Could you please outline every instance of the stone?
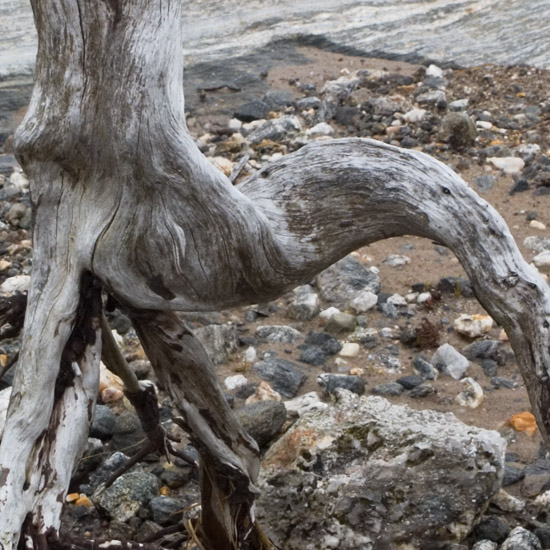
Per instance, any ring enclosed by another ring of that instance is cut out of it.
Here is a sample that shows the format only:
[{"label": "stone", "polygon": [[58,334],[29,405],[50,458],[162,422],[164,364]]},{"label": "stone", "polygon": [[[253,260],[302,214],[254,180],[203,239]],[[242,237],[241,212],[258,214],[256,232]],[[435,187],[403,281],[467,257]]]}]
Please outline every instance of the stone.
[{"label": "stone", "polygon": [[116,417],[115,424],[111,441],[112,448],[116,450],[126,450],[139,445],[146,436],[142,428],[141,424],[137,415],[129,411],[125,411]]},{"label": "stone", "polygon": [[484,540],[477,542],[473,545],[472,550],[497,550],[498,546],[498,544],[489,540]]},{"label": "stone", "polygon": [[445,372],[457,380],[461,379],[469,366],[469,360],[461,354],[450,344],[444,344],[438,348],[432,357],[431,362],[440,372]]},{"label": "stone", "polygon": [[413,367],[424,379],[429,380],[433,380],[437,379],[438,373],[437,369],[435,369],[433,365],[421,356],[416,356],[413,361]]},{"label": "stone", "polygon": [[541,236],[529,236],[524,239],[523,243],[525,247],[537,254],[539,254],[545,251],[550,251],[550,238],[546,238]]},{"label": "stone", "polygon": [[387,303],[399,307],[406,307],[408,304],[405,298],[402,296],[398,294],[394,294],[388,298]]},{"label": "stone", "polygon": [[488,378],[492,378],[497,376],[498,365],[496,361],[488,359],[486,359],[481,362],[481,366],[484,373]]},{"label": "stone", "polygon": [[316,277],[315,282],[323,299],[342,310],[344,310],[350,305],[351,301],[359,292],[367,290],[375,294],[380,291],[380,278],[378,274],[365,268],[361,263],[351,256],[348,255],[322,272]]},{"label": "stone", "polygon": [[255,390],[255,392],[247,397],[244,404],[248,405],[264,401],[281,401],[281,395],[276,391],[266,382],[262,381]]},{"label": "stone", "polygon": [[425,74],[427,77],[442,78],[443,78],[443,71],[441,68],[434,64],[430,64],[426,70]]},{"label": "stone", "polygon": [[374,386],[371,391],[374,395],[383,396],[398,396],[402,394],[405,389],[404,386],[396,382],[387,382],[389,383],[384,383]]},{"label": "stone", "polygon": [[541,151],[541,149],[539,145],[535,143],[525,143],[519,145],[516,149],[519,156],[527,163],[531,162],[538,156]]},{"label": "stone", "polygon": [[321,99],[318,97],[313,96],[309,97],[306,97],[296,100],[296,107],[301,110],[318,109],[321,105]]},{"label": "stone", "polygon": [[[505,491],[501,489],[491,498],[491,504],[495,506],[501,510],[507,512],[515,513],[523,511],[525,508],[525,503],[521,500],[513,496]],[[538,498],[540,498],[541,494]]]},{"label": "stone", "polygon": [[325,309],[320,312],[319,317],[324,320],[328,320],[334,315],[338,313],[341,313],[341,310],[335,307],[332,306]]},{"label": "stone", "polygon": [[255,336],[260,339],[265,340],[269,342],[276,343],[292,344],[303,338],[302,337],[301,333],[297,330],[289,326],[283,325],[261,325],[256,328],[255,332]]},{"label": "stone", "polygon": [[449,103],[449,109],[452,111],[465,111],[467,108],[469,103],[469,99],[468,98],[465,98],[461,99],[455,100]]},{"label": "stone", "polygon": [[456,277],[443,277],[438,283],[436,289],[442,292],[456,295],[460,295],[466,298],[474,297],[473,289],[468,279]]},{"label": "stone", "polygon": [[321,122],[306,131],[306,135],[311,137],[330,136],[334,135],[334,130],[331,125],[325,122]]},{"label": "stone", "polygon": [[93,420],[90,429],[90,436],[102,439],[109,438],[114,434],[117,418],[117,417],[108,406],[98,404],[95,408]]},{"label": "stone", "polygon": [[456,398],[459,405],[468,407],[474,409],[478,407],[483,402],[484,396],[483,390],[481,387],[472,377],[462,378],[461,383],[467,386],[465,390],[459,393]]},{"label": "stone", "polygon": [[234,113],[234,117],[244,122],[249,122],[261,119],[265,119],[271,110],[269,105],[263,101],[259,100],[252,100],[254,101],[247,102],[237,107]]},{"label": "stone", "polygon": [[301,125],[299,119],[294,116],[283,116],[276,119],[270,120],[265,122],[260,126],[251,132],[247,137],[248,141],[253,145],[257,145],[266,140],[271,140],[276,141],[283,138],[287,138],[294,133],[301,131]]},{"label": "stone", "polygon": [[29,288],[30,282],[30,276],[26,275],[15,275],[4,280],[4,281],[0,286],[0,294],[10,295],[17,292],[22,293],[27,293]]},{"label": "stone", "polygon": [[491,359],[495,361],[501,360],[502,354],[500,350],[501,346],[501,342],[494,340],[484,340],[480,341],[477,341],[470,344],[462,349],[462,354],[468,359],[472,361],[478,359]]},{"label": "stone", "polygon": [[296,363],[287,360],[274,357],[257,362],[253,367],[259,377],[272,383],[273,389],[285,397],[290,398],[294,397],[297,393],[299,388],[306,378],[305,374],[300,369]]},{"label": "stone", "polygon": [[237,350],[239,346],[239,340],[238,331],[236,325],[230,324],[226,324],[216,325],[212,324],[205,327],[198,328],[194,330],[194,334],[203,346],[212,362],[216,365],[223,364],[229,360],[229,356]]},{"label": "stone", "polygon": [[404,114],[402,118],[405,122],[414,123],[418,123],[424,120],[427,110],[423,109],[414,108]]},{"label": "stone", "polygon": [[546,549],[550,548],[550,526],[546,525],[538,527],[534,530],[534,533],[542,544],[542,548]]},{"label": "stone", "polygon": [[351,309],[358,313],[363,313],[370,310],[376,306],[378,302],[378,296],[374,293],[368,290],[365,290],[360,292],[351,300],[350,305]]},{"label": "stone", "polygon": [[491,377],[491,382],[492,386],[496,389],[504,388],[511,389],[517,387],[517,383],[514,381],[499,377],[493,377],[492,379]]},{"label": "stone", "polygon": [[339,77],[338,79],[326,82],[320,92],[324,94],[325,100],[337,104],[343,102],[355,89],[358,85],[360,80],[356,73],[352,73],[352,74]]},{"label": "stone", "polygon": [[299,360],[302,362],[315,366],[319,366],[323,365],[326,361],[327,357],[326,353],[321,349],[315,346],[306,346],[307,347],[302,348],[301,354]]},{"label": "stone", "polygon": [[354,332],[348,336],[349,341],[360,343],[364,347],[368,349],[374,348],[378,343],[378,330],[371,328],[357,327]]},{"label": "stone", "polygon": [[147,472],[139,466],[135,466],[134,468],[115,480],[112,485],[103,491],[94,492],[93,499],[94,503],[111,518],[121,522],[126,522],[136,514],[140,507],[146,504],[152,499],[157,496],[160,486],[160,480],[154,475]]},{"label": "stone", "polygon": [[235,411],[237,418],[246,431],[254,438],[260,447],[264,447],[278,434],[286,419],[286,410],[285,406],[282,402],[269,400],[251,404]]},{"label": "stone", "polygon": [[460,112],[450,112],[442,120],[440,135],[441,139],[449,143],[453,149],[460,150],[470,147],[475,143],[477,133],[475,124],[467,113]]},{"label": "stone", "polygon": [[416,96],[416,100],[419,105],[428,105],[437,106],[441,105],[446,104],[446,96],[445,91],[437,90],[422,93]]},{"label": "stone", "polygon": [[232,391],[246,385],[248,382],[247,378],[241,374],[237,374],[232,376],[226,377],[224,381],[224,384],[227,390]]},{"label": "stone", "polygon": [[500,550],[543,550],[539,539],[532,533],[522,527],[516,527],[511,532],[500,548]]},{"label": "stone", "polygon": [[477,177],[474,181],[477,188],[481,193],[488,191],[493,188],[497,181],[496,177],[492,175],[482,175]]},{"label": "stone", "polygon": [[325,327],[326,331],[332,334],[339,334],[345,332],[350,332],[354,330],[356,326],[356,317],[350,314],[346,313],[338,313],[332,316],[331,316]]},{"label": "stone", "polygon": [[326,403],[322,402],[317,392],[309,392],[299,397],[283,402],[287,411],[295,413],[299,416],[301,416],[312,411],[319,411],[324,410],[329,407]]},{"label": "stone", "polygon": [[338,374],[331,374],[323,373],[317,379],[319,384],[324,390],[324,395],[327,396],[334,394],[337,390],[342,389],[347,390],[361,396],[364,392],[365,386],[365,380],[359,376]]},{"label": "stone", "polygon": [[506,539],[510,532],[510,528],[504,519],[496,515],[490,515],[485,518],[476,526],[475,531],[476,538],[491,541],[500,544]]},{"label": "stone", "polygon": [[543,223],[536,220],[532,220],[531,222],[530,220],[529,226],[530,228],[540,230],[546,230],[546,226]]},{"label": "stone", "polygon": [[409,376],[404,376],[397,379],[396,382],[405,388],[405,389],[410,390],[419,386],[425,382],[425,380],[422,376],[416,375],[407,375]]},{"label": "stone", "polygon": [[292,105],[293,99],[291,93],[286,91],[274,90],[270,90],[264,95],[263,101],[272,109],[280,109],[280,108]]},{"label": "stone", "polygon": [[423,384],[418,386],[412,389],[409,393],[409,397],[414,398],[423,398],[434,393],[437,391],[435,387],[429,384]]},{"label": "stone", "polygon": [[507,174],[517,174],[521,172],[525,166],[525,163],[523,159],[518,157],[490,157],[486,159],[496,168],[502,171]]},{"label": "stone", "polygon": [[550,270],[550,251],[543,251],[535,256],[533,259],[533,262],[536,267],[544,271]]},{"label": "stone", "polygon": [[338,354],[342,357],[349,357],[347,358],[357,357],[359,354],[360,348],[359,344],[350,342],[346,342],[345,344],[344,342],[342,349]]},{"label": "stone", "polygon": [[494,323],[492,318],[487,315],[476,314],[472,315],[467,314],[463,314],[453,321],[453,326],[455,331],[466,336],[473,339],[482,336],[491,330]]},{"label": "stone", "polygon": [[315,411],[303,416],[267,451],[260,476],[261,494],[257,502],[257,517],[269,538],[279,547],[294,550],[320,547],[310,541],[321,541],[327,533],[343,533],[346,543],[338,548],[401,548],[404,540],[410,550],[440,547],[463,540],[479,519],[491,497],[499,489],[506,443],[497,432],[478,429],[459,422],[453,415],[395,405],[380,397],[359,397],[347,391],[338,390],[335,404],[321,411]]},{"label": "stone", "polygon": [[153,498],[149,503],[148,507],[151,514],[151,519],[156,523],[162,526],[166,526],[175,524],[179,522],[183,515],[184,508],[186,508],[185,502],[180,499],[161,495]]},{"label": "stone", "polygon": [[339,352],[342,348],[342,344],[335,338],[331,335],[325,332],[309,332],[305,339],[305,343],[312,346],[316,346],[322,349],[322,351],[328,355],[334,355]]},{"label": "stone", "polygon": [[405,265],[410,264],[411,261],[409,257],[404,255],[398,255],[394,254],[396,255],[391,255],[385,258],[382,262],[390,267],[395,268],[399,268]]},{"label": "stone", "polygon": [[311,286],[307,285],[303,285],[294,289],[294,297],[287,311],[288,317],[295,320],[308,321],[313,319],[320,313],[320,305],[318,296]]}]

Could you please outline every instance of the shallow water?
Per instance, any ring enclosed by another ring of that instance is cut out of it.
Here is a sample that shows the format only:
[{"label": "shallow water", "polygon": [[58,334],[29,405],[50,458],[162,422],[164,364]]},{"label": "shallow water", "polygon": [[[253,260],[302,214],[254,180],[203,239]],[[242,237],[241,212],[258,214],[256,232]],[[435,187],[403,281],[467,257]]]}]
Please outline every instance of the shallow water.
[{"label": "shallow water", "polygon": [[[247,54],[275,39],[299,37],[320,37],[363,54],[426,60],[469,66],[490,62],[501,64],[528,64],[550,69],[550,0],[354,0],[198,0],[184,1],[184,20],[186,36],[186,64],[193,64],[201,60],[211,60]],[[36,47],[36,40],[29,0],[0,0],[0,76],[32,72]]]}]

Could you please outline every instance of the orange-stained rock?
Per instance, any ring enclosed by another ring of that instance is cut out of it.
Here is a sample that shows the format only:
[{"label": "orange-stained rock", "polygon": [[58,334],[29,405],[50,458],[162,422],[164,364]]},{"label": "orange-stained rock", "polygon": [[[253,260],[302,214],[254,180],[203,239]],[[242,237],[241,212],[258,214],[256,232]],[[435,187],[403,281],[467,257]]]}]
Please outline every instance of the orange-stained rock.
[{"label": "orange-stained rock", "polygon": [[530,436],[533,436],[537,429],[536,421],[534,415],[530,412],[525,411],[512,416],[506,423],[508,425],[517,431],[526,433]]}]

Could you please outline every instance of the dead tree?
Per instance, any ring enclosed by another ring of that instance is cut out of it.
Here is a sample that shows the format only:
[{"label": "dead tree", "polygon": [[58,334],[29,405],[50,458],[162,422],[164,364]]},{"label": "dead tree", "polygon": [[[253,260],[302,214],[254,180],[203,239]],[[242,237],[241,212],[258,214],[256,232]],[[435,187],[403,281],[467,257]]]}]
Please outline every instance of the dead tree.
[{"label": "dead tree", "polygon": [[33,270],[18,369],[0,452],[0,540],[3,550],[14,550],[21,536],[28,547],[47,547],[47,536],[57,533],[61,508],[74,464],[85,442],[97,391],[101,336],[101,289],[105,289],[128,311],[159,378],[170,391],[201,454],[202,517],[199,533],[206,549],[261,548],[265,545],[254,519],[255,480],[260,466],[256,446],[235,420],[216,382],[214,370],[200,344],[172,312],[178,310],[212,310],[269,300],[303,282],[356,248],[391,236],[414,234],[441,242],[453,250],[467,272],[480,303],[507,331],[528,389],[537,421],[547,441],[550,433],[549,345],[550,293],[544,281],[523,260],[502,218],[449,168],[425,155],[358,138],[312,144],[264,168],[257,176],[236,188],[204,158],[185,129],[182,66],[181,0],[32,0],[39,41],[35,87],[27,114],[16,134],[17,157],[30,179],[34,224]]}]

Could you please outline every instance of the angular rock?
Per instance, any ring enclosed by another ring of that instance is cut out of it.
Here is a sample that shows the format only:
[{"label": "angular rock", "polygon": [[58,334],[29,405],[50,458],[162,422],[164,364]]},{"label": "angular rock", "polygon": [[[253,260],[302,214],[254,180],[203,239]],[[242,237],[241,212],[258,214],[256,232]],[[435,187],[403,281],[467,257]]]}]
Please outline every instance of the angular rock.
[{"label": "angular rock", "polygon": [[110,437],[114,434],[116,425],[117,417],[108,406],[98,404],[95,408],[93,420],[90,429],[90,436],[102,439]]},{"label": "angular rock", "polygon": [[253,368],[262,379],[269,381],[275,390],[285,397],[290,398],[294,397],[297,393],[299,388],[306,378],[305,374],[300,370],[297,364],[287,360],[274,357],[255,363]]},{"label": "angular rock", "polygon": [[177,523],[182,517],[184,508],[186,507],[184,501],[176,498],[161,495],[153,498],[149,503],[148,507],[153,521],[162,526],[172,525]]},{"label": "angular rock", "polygon": [[228,361],[230,354],[235,352],[239,346],[239,342],[238,331],[236,325],[229,324],[213,325],[199,328],[194,330],[194,334],[202,344],[211,360],[216,365],[222,364]]},{"label": "angular rock", "polygon": [[380,277],[372,271],[368,270],[359,262],[353,257],[348,255],[319,274],[316,278],[316,285],[319,289],[321,296],[325,300],[344,311],[350,305],[351,301],[359,292],[367,290],[377,295],[380,290]]},{"label": "angular rock", "polygon": [[449,143],[453,149],[461,150],[471,146],[475,143],[476,135],[476,126],[468,114],[461,112],[452,112],[443,117],[440,134],[441,138]]},{"label": "angular rock", "polygon": [[475,528],[475,534],[478,539],[483,539],[500,544],[507,538],[510,532],[510,528],[504,519],[499,516],[491,515],[482,520]]},{"label": "angular rock", "polygon": [[262,381],[258,386],[253,394],[248,396],[245,401],[245,405],[250,405],[256,403],[267,401],[281,401],[281,395],[270,386],[266,381]]},{"label": "angular rock", "polygon": [[501,546],[500,550],[543,550],[539,539],[532,533],[521,527],[517,527],[511,531],[510,534]]},{"label": "angular rock", "polygon": [[116,450],[126,450],[135,447],[137,450],[137,447],[143,440],[146,437],[137,415],[129,411],[126,411],[116,417],[115,424],[111,441],[112,448]]},{"label": "angular rock", "polygon": [[424,383],[424,377],[417,375],[409,375],[407,376],[403,376],[395,381],[406,389],[410,390],[417,387]]},{"label": "angular rock", "polygon": [[451,415],[396,406],[379,397],[361,398],[340,389],[335,406],[304,416],[270,448],[264,461],[261,477],[262,493],[259,499],[257,516],[266,532],[277,546],[290,550],[320,547],[311,545],[311,541],[321,541],[327,533],[340,533],[346,542],[337,547],[342,549],[375,548],[399,548],[404,540],[410,550],[423,549],[462,540],[474,526],[490,498],[499,488],[506,442],[496,433],[464,425]]},{"label": "angular rock", "polygon": [[309,392],[299,397],[283,402],[287,411],[295,413],[301,416],[311,411],[317,411],[324,410],[329,407],[327,404],[321,401],[317,392]]},{"label": "angular rock", "polygon": [[225,387],[230,391],[234,390],[246,385],[248,382],[247,378],[241,374],[236,374],[238,375],[230,376],[225,378],[224,383]]},{"label": "angular rock", "polygon": [[501,357],[500,349],[501,343],[496,340],[481,340],[473,343],[463,348],[462,353],[466,358],[472,361],[476,359],[491,359],[495,361],[499,361]]},{"label": "angular rock", "polygon": [[478,542],[477,542],[473,545],[472,550],[497,550],[498,546],[498,544],[494,542],[487,540],[483,540]]},{"label": "angular rock", "polygon": [[478,314],[471,315],[467,314],[463,314],[453,321],[453,328],[459,333],[469,337],[470,338],[477,338],[490,331],[494,324],[493,320],[490,316]]},{"label": "angular rock", "polygon": [[491,175],[480,175],[475,180],[475,184],[478,190],[482,193],[488,191],[493,188],[497,180],[495,176]]},{"label": "angular rock", "polygon": [[405,265],[410,264],[411,261],[409,257],[404,255],[399,255],[395,254],[389,256],[384,259],[383,263],[387,264],[389,267],[396,268],[401,267]]},{"label": "angular rock", "polygon": [[448,373],[451,376],[457,380],[461,378],[469,367],[469,363],[468,359],[458,352],[454,347],[449,344],[444,344],[438,348],[432,357],[431,362],[439,371]]},{"label": "angular rock", "polygon": [[328,333],[335,334],[339,334],[345,332],[350,332],[354,330],[357,322],[356,317],[350,314],[346,313],[338,313],[332,316],[331,316],[325,328]]},{"label": "angular rock", "polygon": [[256,337],[269,342],[291,344],[296,342],[302,338],[301,332],[291,327],[284,325],[263,325],[257,327],[255,333]]},{"label": "angular rock", "polygon": [[364,392],[365,386],[365,380],[359,376],[338,374],[325,374],[320,375],[317,379],[320,386],[323,387],[325,396],[333,395],[337,390],[342,389],[347,390],[361,396]]},{"label": "angular rock", "polygon": [[297,117],[291,116],[283,116],[276,119],[267,121],[248,135],[248,140],[253,145],[259,144],[265,140],[271,140],[276,141],[284,138],[288,138],[289,134],[294,133],[301,130],[301,126]]},{"label": "angular rock", "polygon": [[412,389],[409,393],[409,397],[418,399],[423,398],[436,392],[436,388],[429,384],[423,384],[418,386]]},{"label": "angular rock", "polygon": [[292,319],[306,321],[312,320],[314,318],[319,314],[320,308],[319,297],[310,285],[303,285],[294,289],[294,297],[288,309],[288,316]]},{"label": "angular rock", "polygon": [[374,395],[383,396],[397,396],[402,394],[405,389],[402,385],[396,382],[389,382],[374,386],[371,391]]},{"label": "angular rock", "polygon": [[316,366],[321,366],[326,362],[327,356],[323,350],[315,346],[305,346],[302,350],[299,360],[305,363]]},{"label": "angular rock", "polygon": [[375,307],[378,302],[378,296],[374,293],[368,290],[360,291],[350,302],[350,307],[357,313],[363,313],[370,310]]},{"label": "angular rock", "polygon": [[516,174],[521,172],[521,170],[525,167],[525,163],[523,159],[518,157],[489,157],[486,162],[490,162],[496,168],[502,171],[507,174]]},{"label": "angular rock", "polygon": [[261,119],[265,119],[270,111],[270,106],[263,101],[259,100],[254,100],[243,104],[238,107],[237,108],[234,114],[235,118],[236,118],[244,122],[249,122]]},{"label": "angular rock", "polygon": [[424,378],[428,380],[433,380],[437,379],[438,373],[437,369],[434,368],[431,363],[430,363],[421,356],[417,356],[413,361],[413,366],[416,371]]},{"label": "angular rock", "polygon": [[481,387],[473,378],[468,377],[463,379],[460,381],[468,387],[465,390],[459,393],[456,398],[457,402],[462,406],[466,406],[473,409],[477,408],[483,402],[484,396],[483,391]]},{"label": "angular rock", "polygon": [[239,421],[244,428],[256,441],[261,448],[272,440],[279,432],[286,419],[286,410],[285,406],[282,402],[274,401],[264,401],[248,405],[234,412]]}]

